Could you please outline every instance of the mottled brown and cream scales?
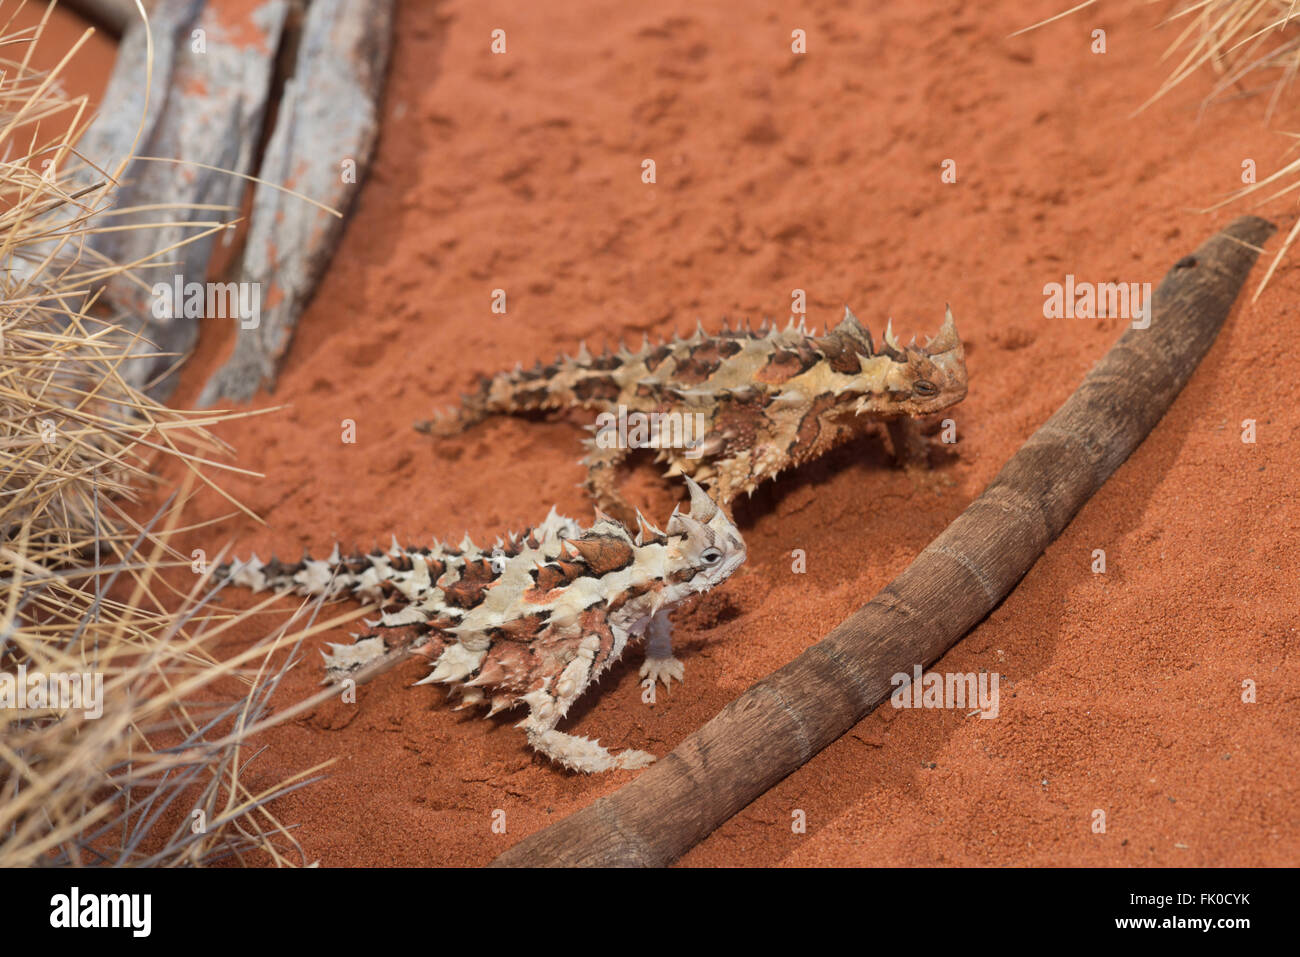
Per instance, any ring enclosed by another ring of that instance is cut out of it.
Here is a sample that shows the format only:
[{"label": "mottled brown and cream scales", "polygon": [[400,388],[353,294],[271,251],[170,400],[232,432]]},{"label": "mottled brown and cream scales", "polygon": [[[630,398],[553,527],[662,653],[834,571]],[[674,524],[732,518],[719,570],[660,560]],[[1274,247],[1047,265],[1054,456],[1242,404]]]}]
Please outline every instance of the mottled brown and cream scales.
[{"label": "mottled brown and cream scales", "polygon": [[906,434],[898,423],[948,408],[966,397],[967,379],[963,350],[950,309],[937,335],[923,346],[898,344],[888,324],[878,349],[868,331],[847,309],[841,322],[822,336],[811,335],[802,322],[785,327],[727,328],[713,336],[700,328],[688,338],[593,356],[583,344],[576,356],[483,378],[458,409],[417,427],[442,435],[453,435],[491,415],[583,407],[600,413],[586,443],[587,488],[601,508],[625,520],[634,512],[618,493],[616,467],[635,448],[653,448],[668,476],[689,475],[725,508],[740,492],[751,492],[760,482],[817,457],[879,420],[891,424],[890,435],[899,457]]},{"label": "mottled brown and cream scales", "polygon": [[621,524],[600,513],[590,530],[552,511],[537,528],[482,549],[467,538],[458,546],[437,543],[425,548],[403,548],[394,540],[391,550],[342,557],[336,547],[330,557],[293,563],[237,561],[217,569],[216,576],[257,591],[270,589],[308,596],[351,596],[380,604],[381,614],[350,644],[334,644],[325,656],[327,681],[364,680],[400,659],[420,655],[433,664],[423,683],[441,682],[460,698],[460,707],[483,705],[489,714],[522,705],[529,711],[521,723],[533,748],[566,767],[585,772],[641,767],[654,757],[633,749],[614,754],[594,741],[555,730],[573,703],[639,637],[647,638],[647,660],[641,671],[651,681],[682,679],[683,667],[671,654],[669,612],[684,601],[728,579],[746,558],[741,534],[699,485],[688,479],[690,510],[674,512],[662,531],[639,515],[635,537]]}]

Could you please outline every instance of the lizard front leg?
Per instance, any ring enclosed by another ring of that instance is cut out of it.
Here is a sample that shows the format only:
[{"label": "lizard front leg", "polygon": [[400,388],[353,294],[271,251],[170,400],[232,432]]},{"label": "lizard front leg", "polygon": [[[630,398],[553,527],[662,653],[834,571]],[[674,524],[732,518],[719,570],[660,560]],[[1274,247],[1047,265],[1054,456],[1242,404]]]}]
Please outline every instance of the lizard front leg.
[{"label": "lizard front leg", "polygon": [[929,463],[929,443],[923,434],[918,420],[909,416],[902,416],[886,420],[886,425],[895,460],[900,465],[909,469],[926,467]]},{"label": "lizard front leg", "polygon": [[646,644],[646,658],[640,670],[640,676],[648,679],[653,683],[662,680],[666,689],[670,688],[673,678],[684,683],[684,664],[672,654],[672,646],[671,642],[673,626],[667,610],[661,610],[653,615],[645,628]]}]

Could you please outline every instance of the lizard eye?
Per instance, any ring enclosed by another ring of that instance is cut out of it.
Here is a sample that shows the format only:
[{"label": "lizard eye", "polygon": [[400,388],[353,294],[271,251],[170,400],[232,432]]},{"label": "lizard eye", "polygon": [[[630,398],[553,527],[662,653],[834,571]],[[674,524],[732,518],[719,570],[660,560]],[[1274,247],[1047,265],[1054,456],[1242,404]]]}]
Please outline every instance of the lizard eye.
[{"label": "lizard eye", "polygon": [[722,559],[723,555],[720,549],[711,547],[702,552],[700,558],[701,563],[707,566],[711,566],[716,564]]},{"label": "lizard eye", "polygon": [[918,380],[914,383],[913,390],[918,396],[929,397],[937,395],[939,391],[938,387],[933,383],[927,380]]}]

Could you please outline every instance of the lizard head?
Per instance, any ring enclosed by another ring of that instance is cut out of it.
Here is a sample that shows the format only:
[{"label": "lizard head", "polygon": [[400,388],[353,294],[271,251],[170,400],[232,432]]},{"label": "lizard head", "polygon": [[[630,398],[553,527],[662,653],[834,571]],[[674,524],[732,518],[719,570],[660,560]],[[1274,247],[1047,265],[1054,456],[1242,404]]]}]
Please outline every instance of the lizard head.
[{"label": "lizard head", "polygon": [[[922,347],[900,345],[892,334],[892,322],[886,327],[880,352],[875,350],[870,334],[846,307],[844,320],[826,337],[837,339],[842,352],[838,362],[843,371],[836,391],[840,408],[851,409],[855,415],[918,416],[940,411],[962,400],[968,391],[963,347],[956,330],[951,310],[947,309],[944,321],[938,333]],[[854,358],[859,368],[850,369]]]},{"label": "lizard head", "polygon": [[669,558],[667,578],[672,601],[679,601],[693,594],[706,591],[729,578],[746,559],[746,548],[739,531],[723,511],[694,480],[685,477],[691,499],[689,512],[685,513],[675,509],[667,524],[665,535]]}]

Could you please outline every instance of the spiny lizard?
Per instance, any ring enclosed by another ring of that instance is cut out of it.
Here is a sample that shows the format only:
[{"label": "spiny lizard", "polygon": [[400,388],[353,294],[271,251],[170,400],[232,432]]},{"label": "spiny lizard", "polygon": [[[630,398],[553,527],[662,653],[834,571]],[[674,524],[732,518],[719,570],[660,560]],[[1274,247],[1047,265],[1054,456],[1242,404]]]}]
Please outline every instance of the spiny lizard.
[{"label": "spiny lizard", "polygon": [[[668,463],[667,476],[690,475],[725,509],[740,492],[751,493],[759,482],[819,456],[881,419],[888,423],[896,457],[916,457],[920,435],[911,419],[945,409],[965,398],[968,384],[963,350],[950,309],[937,335],[923,347],[899,345],[888,323],[878,352],[868,331],[847,308],[841,322],[822,336],[812,336],[801,321],[786,327],[735,328],[710,336],[700,326],[692,337],[592,356],[583,344],[575,357],[561,355],[552,363],[481,378],[478,391],[466,397],[457,410],[416,426],[444,437],[455,434],[491,415],[580,407],[601,410],[591,438],[585,440],[588,489],[599,507],[627,522],[632,512],[616,486],[617,465],[636,447],[656,448],[656,461]],[[637,435],[626,426],[628,412],[637,414]]]},{"label": "spiny lizard", "polygon": [[584,772],[643,767],[655,758],[637,749],[614,754],[595,741],[555,730],[573,703],[623,653],[630,639],[648,638],[647,659],[640,672],[652,681],[683,677],[682,664],[671,655],[671,609],[729,578],[746,559],[745,545],[736,527],[699,486],[689,478],[690,512],[675,511],[662,531],[637,514],[638,531],[634,538],[624,526],[600,512],[590,530],[552,511],[539,526],[484,551],[467,538],[457,547],[400,548],[341,557],[337,546],[329,557],[290,564],[253,558],[218,567],[216,577],[259,591],[270,589],[330,597],[345,594],[380,603],[381,617],[351,644],[333,644],[325,656],[327,681],[366,680],[414,654],[431,660],[432,670],[420,683],[443,683],[467,705],[489,706],[489,715],[524,704],[529,713],[520,724],[533,748],[565,767]]}]

